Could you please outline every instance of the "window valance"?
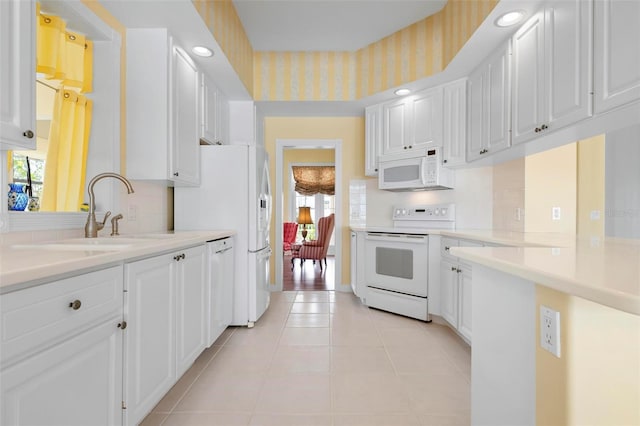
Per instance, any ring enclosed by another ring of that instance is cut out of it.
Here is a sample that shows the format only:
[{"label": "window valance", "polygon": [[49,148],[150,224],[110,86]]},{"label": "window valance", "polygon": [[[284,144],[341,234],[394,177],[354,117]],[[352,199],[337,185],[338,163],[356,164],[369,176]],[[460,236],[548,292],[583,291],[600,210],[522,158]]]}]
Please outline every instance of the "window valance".
[{"label": "window valance", "polygon": [[310,196],[319,193],[327,195],[334,195],[335,191],[335,166],[292,166],[293,174],[295,182],[295,191],[302,195]]}]

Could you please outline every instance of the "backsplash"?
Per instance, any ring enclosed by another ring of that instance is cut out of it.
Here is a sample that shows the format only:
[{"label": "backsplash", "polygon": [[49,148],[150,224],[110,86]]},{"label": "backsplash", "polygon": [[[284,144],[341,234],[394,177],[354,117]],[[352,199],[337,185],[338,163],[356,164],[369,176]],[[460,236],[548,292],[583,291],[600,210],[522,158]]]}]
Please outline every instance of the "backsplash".
[{"label": "backsplash", "polygon": [[518,232],[524,232],[525,218],[525,159],[522,158],[500,164],[493,167],[493,229],[504,230]]},{"label": "backsplash", "polygon": [[[120,234],[130,234],[156,232],[164,232],[169,230],[173,230],[173,188],[168,188],[164,182],[160,183],[147,181],[138,181],[134,180],[130,182],[136,191],[132,194],[127,194],[126,191],[122,191],[120,201],[121,211],[118,212],[112,211],[113,216],[121,212],[124,217],[120,222],[119,229]],[[109,232],[101,231],[101,236],[109,235],[110,231],[110,222],[104,229],[109,228]]]}]

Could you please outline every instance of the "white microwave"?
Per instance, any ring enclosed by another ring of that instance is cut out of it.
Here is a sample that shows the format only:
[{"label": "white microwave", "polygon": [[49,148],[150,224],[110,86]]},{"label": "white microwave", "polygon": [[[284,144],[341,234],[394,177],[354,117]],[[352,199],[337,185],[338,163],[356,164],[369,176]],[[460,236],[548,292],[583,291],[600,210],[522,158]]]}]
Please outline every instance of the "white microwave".
[{"label": "white microwave", "polygon": [[421,156],[406,158],[390,159],[380,158],[378,175],[379,185],[379,189],[394,191],[418,191],[452,189],[454,185],[454,171],[446,168],[445,169],[442,165],[440,148],[432,148],[424,150]]}]

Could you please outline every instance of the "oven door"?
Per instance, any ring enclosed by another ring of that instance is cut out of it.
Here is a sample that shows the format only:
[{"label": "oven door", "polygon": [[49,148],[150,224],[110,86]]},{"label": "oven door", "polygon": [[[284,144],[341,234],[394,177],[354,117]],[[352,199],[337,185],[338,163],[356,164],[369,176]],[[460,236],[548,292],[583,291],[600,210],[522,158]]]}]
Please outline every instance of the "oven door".
[{"label": "oven door", "polygon": [[427,297],[428,281],[428,235],[401,234],[368,232],[366,238],[365,245],[366,259],[365,276],[367,286],[422,297]]}]

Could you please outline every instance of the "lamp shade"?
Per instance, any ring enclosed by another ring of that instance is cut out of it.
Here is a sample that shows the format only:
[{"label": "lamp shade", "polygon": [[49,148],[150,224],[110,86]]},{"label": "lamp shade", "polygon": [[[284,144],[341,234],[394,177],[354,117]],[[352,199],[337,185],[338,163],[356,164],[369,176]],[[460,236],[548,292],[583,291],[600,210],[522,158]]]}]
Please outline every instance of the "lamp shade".
[{"label": "lamp shade", "polygon": [[310,212],[310,207],[299,207],[299,211],[297,221],[298,224],[302,224],[306,225],[309,224],[313,224],[313,223]]}]

